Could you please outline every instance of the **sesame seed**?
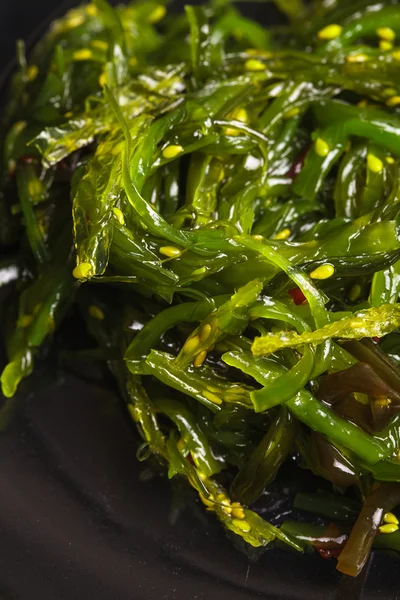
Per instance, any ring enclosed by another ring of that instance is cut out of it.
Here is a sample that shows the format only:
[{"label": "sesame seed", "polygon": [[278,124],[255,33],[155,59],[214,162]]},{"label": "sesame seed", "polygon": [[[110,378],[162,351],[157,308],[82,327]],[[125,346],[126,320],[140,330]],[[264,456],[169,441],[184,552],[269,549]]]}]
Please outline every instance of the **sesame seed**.
[{"label": "sesame seed", "polygon": [[158,22],[163,19],[166,14],[167,10],[165,6],[161,5],[157,5],[154,9],[150,14],[148,18],[148,23],[153,24],[157,23]]},{"label": "sesame seed", "polygon": [[322,157],[326,157],[329,153],[330,152],[330,148],[327,142],[321,138],[318,138],[315,143],[315,150],[318,155]]},{"label": "sesame seed", "polygon": [[76,266],[73,271],[72,274],[76,279],[87,279],[89,274],[92,270],[91,264],[87,262],[83,262]]},{"label": "sesame seed", "polygon": [[244,519],[245,517],[245,513],[243,508],[241,504],[237,502],[233,502],[235,503],[232,503],[232,516],[235,518],[240,519]]},{"label": "sesame seed", "polygon": [[379,531],[383,534],[390,534],[395,532],[399,529],[398,525],[394,524],[386,524],[379,527]]},{"label": "sesame seed", "polygon": [[71,29],[75,28],[79,26],[84,23],[85,19],[83,15],[81,14],[77,14],[70,16],[65,22],[65,24],[66,28]]},{"label": "sesame seed", "polygon": [[98,11],[96,6],[94,4],[90,4],[86,6],[86,14],[89,16],[96,16]]},{"label": "sesame seed", "polygon": [[332,24],[325,27],[318,32],[318,38],[321,40],[331,40],[335,39],[341,35],[343,29],[340,25],[336,24]]},{"label": "sesame seed", "polygon": [[162,156],[166,159],[172,159],[174,158],[183,152],[183,147],[180,145],[170,145],[163,149]]},{"label": "sesame seed", "polygon": [[335,271],[334,267],[330,264],[325,264],[327,265],[321,265],[309,274],[312,279],[323,280],[330,278],[333,275]]},{"label": "sesame seed", "polygon": [[391,42],[384,40],[382,40],[379,42],[379,46],[380,50],[385,51],[389,51],[393,49],[393,45]]},{"label": "sesame seed", "polygon": [[300,112],[300,108],[296,107],[293,107],[293,108],[289,110],[284,114],[284,118],[287,119],[293,118],[299,115],[301,111]]},{"label": "sesame seed", "polygon": [[108,49],[108,43],[102,40],[92,40],[90,43],[91,46],[95,48],[100,50],[105,51]]},{"label": "sesame seed", "polygon": [[393,512],[389,512],[385,514],[383,519],[385,523],[399,525],[399,521],[395,514],[391,513]]},{"label": "sesame seed", "polygon": [[202,329],[199,336],[200,337],[200,341],[203,343],[208,339],[211,333],[212,329],[211,325],[209,324],[205,324]]},{"label": "sesame seed", "polygon": [[368,154],[367,157],[367,163],[368,169],[374,173],[378,174],[382,172],[384,167],[383,162],[379,158],[372,154]]},{"label": "sesame seed", "polygon": [[240,135],[241,132],[236,128],[228,127],[226,127],[225,130],[225,134],[232,137]]},{"label": "sesame seed", "polygon": [[365,62],[369,60],[369,58],[366,54],[360,53],[358,54],[352,54],[346,57],[346,61],[349,63],[361,63]]},{"label": "sesame seed", "polygon": [[206,267],[201,267],[195,270],[191,273],[194,276],[201,275],[205,273],[206,273]]},{"label": "sesame seed", "polygon": [[245,69],[249,71],[253,71],[255,72],[260,71],[264,71],[265,67],[264,63],[259,60],[255,59],[248,59],[245,63]]},{"label": "sesame seed", "polygon": [[289,238],[291,234],[291,230],[289,228],[285,228],[277,234],[276,235],[274,239],[279,240],[285,240]]},{"label": "sesame seed", "polygon": [[182,348],[182,353],[186,354],[190,354],[194,351],[196,350],[200,343],[200,339],[198,335],[192,337],[187,340]]},{"label": "sesame seed", "polygon": [[216,394],[209,392],[207,390],[203,392],[203,396],[210,401],[218,405],[222,405],[222,401]]},{"label": "sesame seed", "polygon": [[78,50],[73,53],[73,59],[77,61],[82,61],[91,59],[93,56],[93,54],[91,50],[87,48],[83,48],[83,49]]},{"label": "sesame seed", "polygon": [[236,120],[243,123],[247,123],[248,121],[248,114],[245,108],[239,107],[237,107],[231,114],[232,119]]},{"label": "sesame seed", "polygon": [[221,503],[228,500],[228,504],[230,505],[230,503],[226,495],[222,492],[220,492],[216,497],[217,502]]},{"label": "sesame seed", "polygon": [[194,367],[197,368],[201,367],[207,357],[207,351],[205,350],[203,350],[196,356],[193,362]]},{"label": "sesame seed", "polygon": [[170,258],[176,258],[181,256],[182,252],[182,250],[176,247],[172,246],[167,246],[163,247],[160,247],[159,250],[160,254],[162,254]]},{"label": "sesame seed", "polygon": [[119,223],[119,224],[123,226],[125,223],[125,219],[123,213],[118,207],[114,207],[112,210],[114,215],[117,219]]},{"label": "sesame seed", "polygon": [[400,103],[400,96],[396,95],[388,99],[386,103],[387,105],[387,106],[391,107],[398,106]]},{"label": "sesame seed", "polygon": [[382,39],[387,41],[392,42],[396,39],[396,34],[394,30],[389,27],[381,27],[376,30],[377,35]]}]

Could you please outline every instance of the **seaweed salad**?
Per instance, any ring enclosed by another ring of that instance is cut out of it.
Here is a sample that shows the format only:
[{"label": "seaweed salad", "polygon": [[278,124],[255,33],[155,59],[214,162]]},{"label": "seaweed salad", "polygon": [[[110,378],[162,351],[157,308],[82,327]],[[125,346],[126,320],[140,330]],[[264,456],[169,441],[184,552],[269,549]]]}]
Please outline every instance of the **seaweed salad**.
[{"label": "seaweed salad", "polygon": [[[61,324],[73,316],[91,343],[76,352],[81,364],[95,360],[109,368],[142,439],[137,458],[158,461],[172,478],[186,479],[204,505],[230,533],[256,549],[275,543],[336,558],[338,571],[354,576],[361,572],[373,547],[400,551],[398,508],[400,497],[400,2],[372,0],[275,0],[282,17],[281,24],[268,28],[242,15],[235,4],[220,0],[176,12],[173,6],[144,0],[114,8],[103,0],[94,0],[56,20],[27,58],[23,42],[18,43],[18,64],[4,112],[0,204],[1,280],[14,279],[15,296],[9,299],[2,320],[8,358],[0,376],[3,395],[11,399],[19,388],[29,391],[29,376],[44,356],[54,352]],[[294,509],[325,517],[313,523],[299,519],[270,524],[254,506],[289,462],[313,472],[325,484],[325,491],[297,494]],[[266,24],[272,3],[264,2]]]}]

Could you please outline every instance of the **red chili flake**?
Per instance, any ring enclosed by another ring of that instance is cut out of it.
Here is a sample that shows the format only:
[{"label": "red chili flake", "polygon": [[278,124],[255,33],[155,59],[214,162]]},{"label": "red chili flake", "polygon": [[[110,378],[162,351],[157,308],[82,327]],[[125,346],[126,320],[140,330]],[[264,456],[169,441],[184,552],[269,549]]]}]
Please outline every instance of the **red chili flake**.
[{"label": "red chili flake", "polygon": [[333,548],[321,548],[315,547],[316,550],[320,555],[323,559],[338,558],[342,550],[342,548],[341,547]]},{"label": "red chili flake", "polygon": [[37,163],[39,162],[37,157],[33,155],[24,155],[20,157],[19,157],[18,161],[23,164],[28,164]]},{"label": "red chili flake", "polygon": [[297,288],[293,288],[288,291],[289,294],[292,298],[294,302],[297,306],[304,304],[308,301],[300,288],[296,287]]},{"label": "red chili flake", "polygon": [[299,156],[295,163],[292,166],[286,174],[286,177],[293,179],[299,174],[302,169],[303,166],[308,153],[311,147],[312,146],[308,146]]},{"label": "red chili flake", "polygon": [[381,338],[379,337],[374,337],[373,336],[372,341],[378,344],[381,340]]}]

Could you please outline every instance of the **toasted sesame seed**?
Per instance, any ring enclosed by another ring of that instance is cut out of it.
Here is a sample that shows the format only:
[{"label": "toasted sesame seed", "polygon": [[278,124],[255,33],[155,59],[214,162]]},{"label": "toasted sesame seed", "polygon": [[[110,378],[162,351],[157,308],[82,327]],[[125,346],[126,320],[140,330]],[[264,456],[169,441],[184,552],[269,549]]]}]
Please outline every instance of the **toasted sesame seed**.
[{"label": "toasted sesame seed", "polygon": [[212,329],[211,325],[207,323],[208,324],[205,324],[200,332],[200,341],[203,343],[208,339],[211,333]]},{"label": "toasted sesame seed", "polygon": [[377,35],[382,39],[387,41],[392,42],[394,41],[396,37],[396,33],[395,32],[392,28],[388,27],[381,27],[376,30]]},{"label": "toasted sesame seed", "polygon": [[195,270],[191,273],[194,276],[201,275],[205,273],[206,273],[206,267],[201,267]]},{"label": "toasted sesame seed", "polygon": [[321,40],[331,40],[335,39],[341,35],[343,29],[340,25],[336,24],[332,24],[325,27],[318,32],[318,38]]},{"label": "toasted sesame seed", "polygon": [[265,67],[264,63],[259,60],[255,59],[248,59],[245,63],[245,69],[249,71],[253,71],[255,72],[260,71],[264,71],[266,67]]},{"label": "toasted sesame seed", "polygon": [[88,16],[96,16],[98,11],[96,6],[93,4],[88,4],[86,7],[86,12]]},{"label": "toasted sesame seed", "polygon": [[172,246],[163,246],[165,247],[160,247],[159,250],[160,254],[162,254],[170,258],[176,258],[182,255],[182,250],[176,247]]},{"label": "toasted sesame seed", "polygon": [[241,504],[237,502],[233,502],[235,503],[232,503],[232,516],[235,518],[240,519],[244,519],[245,517],[245,513],[243,508]]},{"label": "toasted sesame seed", "polygon": [[370,170],[374,173],[378,174],[382,172],[384,167],[383,162],[379,158],[372,154],[368,154],[367,157],[367,165],[369,170]]},{"label": "toasted sesame seed", "polygon": [[286,119],[290,119],[295,117],[299,115],[301,111],[300,112],[300,108],[296,107],[294,107],[290,109],[284,114],[284,118]]},{"label": "toasted sesame seed", "polygon": [[186,354],[190,354],[195,351],[198,347],[200,343],[200,339],[198,335],[195,335],[187,340],[183,346],[182,349],[182,353]]},{"label": "toasted sesame seed", "polygon": [[91,59],[93,56],[93,54],[91,50],[87,48],[83,48],[83,49],[78,50],[73,53],[73,59],[77,61],[82,61]]},{"label": "toasted sesame seed", "polygon": [[365,62],[369,60],[369,58],[366,54],[360,53],[358,54],[353,54],[349,55],[346,57],[346,61],[349,63],[361,63]]},{"label": "toasted sesame seed", "polygon": [[334,266],[330,264],[326,264],[320,266],[310,273],[310,276],[312,279],[323,280],[330,278],[335,272]]},{"label": "toasted sesame seed", "polygon": [[203,350],[196,356],[193,362],[194,367],[198,368],[202,366],[207,357],[207,351],[205,350]]},{"label": "toasted sesame seed", "polygon": [[81,14],[75,14],[69,17],[68,17],[65,23],[66,28],[71,29],[75,28],[79,26],[84,23],[85,19],[83,15]]},{"label": "toasted sesame seed", "polygon": [[316,142],[315,143],[315,150],[318,155],[322,157],[326,157],[329,153],[330,152],[330,148],[327,142],[321,138],[317,138]]},{"label": "toasted sesame seed", "polygon": [[243,123],[247,123],[248,121],[248,114],[245,108],[241,107],[237,107],[231,114],[232,119],[236,120]]},{"label": "toasted sesame seed", "polygon": [[125,223],[125,219],[123,213],[118,207],[114,207],[112,210],[114,215],[117,219],[119,223],[119,224],[123,226]]},{"label": "toasted sesame seed", "polygon": [[277,234],[276,235],[274,239],[279,240],[285,240],[289,238],[291,234],[291,230],[289,228],[285,228]]},{"label": "toasted sesame seed", "polygon": [[385,51],[389,51],[393,49],[393,44],[390,42],[385,40],[381,40],[379,43],[379,46],[380,50]]},{"label": "toasted sesame seed", "polygon": [[399,525],[399,521],[395,514],[391,512],[389,512],[385,514],[383,519],[385,523]]},{"label": "toasted sesame seed", "polygon": [[387,106],[391,107],[398,106],[400,103],[400,96],[396,95],[397,96],[393,96],[386,101]]},{"label": "toasted sesame seed", "polygon": [[157,23],[158,22],[163,19],[166,14],[167,10],[165,6],[161,5],[157,5],[154,9],[150,14],[148,18],[148,23],[153,24]]},{"label": "toasted sesame seed", "polygon": [[216,394],[209,392],[207,390],[203,392],[203,396],[210,401],[218,405],[222,405],[222,401]]},{"label": "toasted sesame seed", "polygon": [[240,135],[241,132],[237,128],[227,127],[224,129],[226,135],[232,137]]},{"label": "toasted sesame seed", "polygon": [[91,46],[95,48],[100,50],[105,51],[108,49],[108,43],[103,40],[92,40],[90,43]]},{"label": "toasted sesame seed", "polygon": [[172,159],[174,158],[183,152],[183,147],[180,145],[169,145],[163,150],[162,154],[165,159]]},{"label": "toasted sesame seed", "polygon": [[380,525],[379,529],[382,534],[390,534],[395,532],[399,529],[398,525],[394,524],[386,524],[381,526]]},{"label": "toasted sesame seed", "polygon": [[73,276],[77,279],[86,279],[92,270],[92,266],[87,262],[83,262],[76,266],[72,272]]}]

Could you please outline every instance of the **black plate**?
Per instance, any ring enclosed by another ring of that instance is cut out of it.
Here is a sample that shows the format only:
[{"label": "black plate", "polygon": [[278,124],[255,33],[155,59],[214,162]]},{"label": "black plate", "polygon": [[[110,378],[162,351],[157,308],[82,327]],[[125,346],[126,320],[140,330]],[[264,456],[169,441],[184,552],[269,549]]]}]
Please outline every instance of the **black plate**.
[{"label": "black plate", "polygon": [[[374,557],[361,579],[353,580],[337,573],[334,561],[324,561],[314,555],[301,556],[276,549],[269,550],[256,562],[250,560],[233,545],[213,519],[194,509],[191,503],[171,521],[172,493],[170,483],[160,476],[143,482],[146,466],[136,461],[137,437],[117,397],[108,389],[59,372],[51,363],[36,379],[43,390],[19,405],[16,418],[0,439],[0,596],[2,600],[247,600],[255,598],[270,600],[352,600],[363,599],[395,600],[400,597],[396,560],[383,554]],[[0,9],[0,43],[2,67],[12,51],[10,42],[20,35],[27,36],[54,7],[54,1],[26,2],[19,0],[2,1]],[[272,17],[266,4],[253,7],[263,20]],[[48,372],[53,380],[45,383]]]}]

